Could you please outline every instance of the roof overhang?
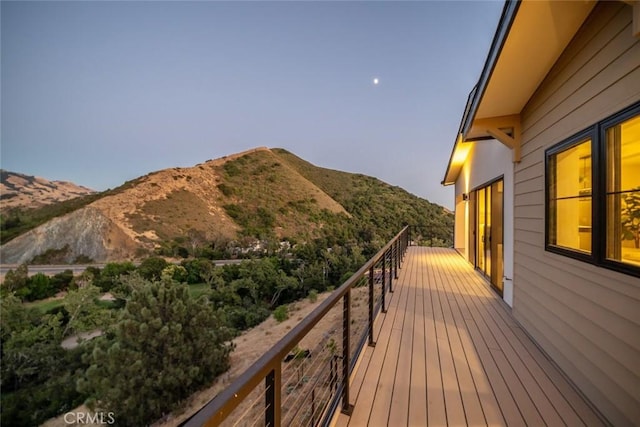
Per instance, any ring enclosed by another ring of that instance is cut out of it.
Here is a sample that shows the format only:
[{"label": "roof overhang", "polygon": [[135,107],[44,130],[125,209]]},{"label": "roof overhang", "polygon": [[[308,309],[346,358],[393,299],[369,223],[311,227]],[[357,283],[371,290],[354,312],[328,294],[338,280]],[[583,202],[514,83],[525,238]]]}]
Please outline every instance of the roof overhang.
[{"label": "roof overhang", "polygon": [[470,93],[442,184],[449,185],[455,182],[465,161],[471,143],[488,139],[496,139],[512,149],[514,162],[520,161],[520,113],[596,4],[595,0],[560,1],[556,0],[525,0],[521,1],[507,0],[478,83]]}]

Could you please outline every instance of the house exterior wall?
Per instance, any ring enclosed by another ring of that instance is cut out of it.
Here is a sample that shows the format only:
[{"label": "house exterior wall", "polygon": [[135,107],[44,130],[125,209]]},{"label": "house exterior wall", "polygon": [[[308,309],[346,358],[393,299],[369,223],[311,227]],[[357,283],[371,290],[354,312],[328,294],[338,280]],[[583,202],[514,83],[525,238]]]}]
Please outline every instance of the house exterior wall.
[{"label": "house exterior wall", "polygon": [[503,223],[503,231],[504,275],[505,276],[503,294],[504,301],[511,306],[513,302],[513,208],[513,177],[514,169],[511,149],[496,140],[474,142],[456,182],[455,187],[456,212],[455,217],[455,248],[469,260],[472,255],[468,247],[470,222],[474,217],[470,209],[469,203],[462,200],[462,194],[469,192],[502,176],[504,180]]},{"label": "house exterior wall", "polygon": [[632,35],[632,7],[620,2],[603,2],[598,4],[532,97],[522,113],[522,161],[515,166],[514,247],[514,288],[513,313],[522,325],[596,407],[616,426],[640,425],[640,279],[560,255],[545,251],[545,150],[582,130],[640,100],[640,39]]}]

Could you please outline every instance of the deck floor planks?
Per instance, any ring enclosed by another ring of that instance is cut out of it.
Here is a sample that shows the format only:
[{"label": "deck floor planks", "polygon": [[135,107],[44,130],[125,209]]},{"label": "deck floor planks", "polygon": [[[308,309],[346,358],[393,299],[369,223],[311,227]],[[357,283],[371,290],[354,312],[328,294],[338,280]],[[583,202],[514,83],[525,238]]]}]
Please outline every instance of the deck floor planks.
[{"label": "deck floor planks", "polygon": [[[454,355],[455,366],[466,418],[468,425],[478,426],[481,425],[488,425],[482,408],[476,383],[471,372],[472,366],[479,372],[481,371],[478,358],[472,346],[467,345],[466,350],[463,344],[463,338],[468,336],[466,325],[460,314],[455,296],[452,292],[448,291],[448,297],[443,303],[446,307],[445,314],[445,320],[448,327],[452,351]],[[439,277],[445,288],[451,289],[451,285],[449,281],[449,276],[441,273]],[[501,422],[501,416],[492,418],[495,421]],[[487,385],[485,382],[483,391],[489,392]]]},{"label": "deck floor planks", "polygon": [[[580,420],[572,410],[566,405],[566,401],[557,392],[555,385],[539,367],[536,361],[517,338],[516,333],[522,329],[508,316],[502,301],[491,297],[484,306],[484,315],[487,323],[495,323],[494,334],[502,333],[501,342],[501,347],[505,356],[509,361],[518,375],[541,416],[547,425],[578,425],[582,424]],[[476,288],[485,285],[485,291],[492,292],[481,279],[476,279]],[[561,408],[565,419],[561,415],[557,408]],[[471,282],[470,279],[463,282]]]},{"label": "deck floor planks", "polygon": [[[487,323],[482,315],[481,311],[486,299],[490,299],[494,296],[485,293],[475,282],[476,278],[466,277],[460,270],[459,259],[444,257],[441,261],[442,274],[451,275],[454,295],[460,295],[462,307],[471,314],[473,322],[467,324],[472,334],[486,372],[508,426],[529,424],[536,425],[544,425],[542,420],[511,366],[504,355],[499,341],[494,335],[491,329],[492,325]],[[453,269],[448,263],[449,260],[456,262]],[[467,281],[472,281],[472,286],[465,285]],[[477,274],[470,270],[473,275]]]},{"label": "deck floor planks", "polygon": [[[372,348],[372,354],[358,399],[363,404],[355,406],[351,418],[341,414],[338,419],[348,418],[347,426],[363,426],[368,425],[372,414],[372,408],[378,391],[379,383],[389,346],[393,347],[396,345],[392,342],[399,338],[397,331],[393,331],[396,317],[398,312],[403,310],[398,310],[398,303],[407,292],[406,287],[396,287],[396,288],[390,301],[387,313],[378,315],[382,320],[381,328],[377,338],[376,346]],[[404,266],[400,273],[400,279],[395,284],[401,283],[406,280],[406,276],[416,267],[416,263],[411,258],[406,258]],[[388,418],[388,405],[383,418],[385,423]]]},{"label": "deck floor planks", "polygon": [[391,398],[391,405],[389,411],[388,425],[406,425],[408,414],[408,408],[412,369],[413,341],[413,329],[415,309],[416,279],[416,269],[414,268],[405,283],[405,286],[407,291],[401,330],[395,333],[401,333],[401,340],[397,349],[398,355],[395,368],[395,372],[386,372],[389,376],[393,375],[393,388]]},{"label": "deck floor planks", "polygon": [[415,284],[416,288],[413,333],[413,348],[411,366],[411,379],[410,379],[408,419],[415,425],[427,425],[427,401],[426,378],[426,350],[424,300],[425,281],[426,279],[423,268],[415,275]]},{"label": "deck floor planks", "polygon": [[[533,376],[540,384],[548,398],[568,426],[577,426],[581,425],[592,426],[604,426],[603,422],[591,409],[586,402],[575,390],[562,374],[532,341],[519,325],[512,325],[511,329],[516,339],[511,342],[515,349],[527,359],[527,365]],[[498,310],[496,322],[510,322],[509,313],[505,310]]]},{"label": "deck floor planks", "polygon": [[[489,382],[471,337],[470,332],[467,326],[467,322],[472,322],[473,318],[467,309],[462,309],[458,303],[458,297],[452,292],[449,303],[453,321],[456,326],[461,347],[468,369],[470,375],[477,394],[477,401],[484,416],[486,424],[491,425],[504,425],[504,418],[503,418],[492,388]],[[473,416],[473,411],[478,410],[475,407],[476,401],[469,396],[466,401],[470,400],[470,404],[465,404],[465,411],[469,414],[470,424],[475,425],[471,420],[479,419],[478,415]],[[454,279],[451,274],[441,274],[440,279],[451,289],[455,288],[452,282]],[[463,374],[467,373],[462,368]]]},{"label": "deck floor planks", "polygon": [[553,385],[553,388],[545,389],[545,391],[560,413],[568,426],[581,425],[585,425],[591,427],[604,426],[602,419],[598,417],[585,400],[573,387],[560,372],[535,345],[520,327],[515,333],[521,346],[528,351],[536,362],[536,368],[542,375],[546,375]]},{"label": "deck floor planks", "polygon": [[451,345],[448,328],[451,326],[447,324],[444,307],[448,302],[447,290],[443,288],[442,280],[437,273],[432,289],[434,290],[433,294],[434,316],[436,320],[436,330],[438,341],[438,351],[440,356],[442,372],[442,376],[445,398],[447,421],[448,425],[466,425],[466,420],[459,383],[454,361],[454,354]]},{"label": "deck floor planks", "polygon": [[411,247],[399,272],[386,314],[379,315],[377,345],[366,349],[352,381],[352,403],[356,404],[352,416],[339,415],[334,426],[365,426],[510,425],[603,425],[599,417],[524,332],[510,314],[510,310],[489,287],[486,281],[455,251],[446,249]]},{"label": "deck floor planks", "polygon": [[[392,329],[386,352],[386,356],[383,362],[382,371],[379,377],[378,383],[372,387],[376,390],[373,402],[373,408],[370,414],[369,425],[373,426],[382,425],[388,425],[391,412],[393,396],[396,378],[399,355],[407,352],[401,352],[401,344],[404,337],[404,326],[407,315],[407,311],[406,307],[409,299],[409,295],[411,290],[410,286],[406,286],[401,290],[401,294],[394,308]],[[388,316],[390,309],[383,316]]]},{"label": "deck floor planks", "polygon": [[455,272],[447,271],[443,266],[443,262],[440,254],[437,252],[431,256],[438,257],[439,267],[442,271],[443,276],[451,279],[450,285],[454,299],[458,305],[460,311],[469,313],[465,320],[466,330],[469,335],[484,371],[486,382],[490,385],[494,397],[483,396],[483,400],[492,403],[496,401],[507,425],[514,426],[526,424],[518,407],[509,390],[508,383],[494,357],[494,352],[499,349],[498,344],[487,331],[483,322],[479,322],[472,303],[473,298],[478,298],[477,294],[455,288],[459,279]]},{"label": "deck floor planks", "polygon": [[552,384],[544,374],[536,378],[530,371],[535,364],[529,353],[520,348],[516,348],[518,341],[513,330],[518,326],[513,319],[500,317],[499,312],[505,312],[504,303],[491,295],[492,291],[487,287],[485,282],[472,271],[472,275],[466,274],[466,279],[458,283],[470,283],[467,287],[475,285],[475,289],[481,289],[484,285],[484,293],[488,297],[479,301],[484,301],[478,308],[481,316],[490,328],[494,337],[499,343],[501,352],[496,357],[507,362],[512,367],[512,371],[517,375],[521,388],[514,380],[512,388],[526,419],[535,419],[538,414],[547,425],[563,425],[564,423],[551,401],[546,395],[544,390],[552,388]]},{"label": "deck floor planks", "polygon": [[[425,298],[424,307],[425,318],[426,360],[427,416],[428,425],[446,425],[447,421],[447,416],[445,404],[444,390],[436,330],[436,322],[434,312],[434,297],[432,291],[436,280],[434,269],[426,269],[427,283],[424,294]],[[429,261],[425,256],[417,254],[414,256],[419,257],[421,264],[425,264]]]}]

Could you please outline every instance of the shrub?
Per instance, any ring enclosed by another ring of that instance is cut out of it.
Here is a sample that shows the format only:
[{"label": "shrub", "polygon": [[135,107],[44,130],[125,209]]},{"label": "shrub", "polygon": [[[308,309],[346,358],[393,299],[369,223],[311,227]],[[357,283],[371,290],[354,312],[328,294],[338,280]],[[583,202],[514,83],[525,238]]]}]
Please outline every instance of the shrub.
[{"label": "shrub", "polygon": [[282,322],[288,319],[288,309],[286,305],[282,305],[278,307],[273,311],[273,316],[278,322]]},{"label": "shrub", "polygon": [[225,183],[221,183],[217,185],[217,188],[221,191],[223,195],[228,197],[234,194],[234,192],[233,188],[228,185],[224,184]]}]

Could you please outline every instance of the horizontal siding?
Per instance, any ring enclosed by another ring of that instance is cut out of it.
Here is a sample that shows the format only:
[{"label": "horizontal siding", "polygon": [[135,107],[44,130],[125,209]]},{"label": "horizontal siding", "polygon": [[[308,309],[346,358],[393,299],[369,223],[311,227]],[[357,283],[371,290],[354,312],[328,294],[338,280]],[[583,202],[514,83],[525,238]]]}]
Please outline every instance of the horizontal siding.
[{"label": "horizontal siding", "polygon": [[514,183],[514,314],[531,335],[601,412],[616,426],[640,425],[640,279],[544,251],[544,150],[640,99],[640,40],[631,35],[631,7],[619,2],[599,3],[538,89],[522,113],[522,161],[516,165]]},{"label": "horizontal siding", "polygon": [[519,169],[515,176],[514,182],[519,183],[539,176],[539,172],[536,167],[539,164],[535,163],[533,164]]},{"label": "horizontal siding", "polygon": [[537,191],[544,186],[544,177],[538,175],[538,176],[522,181],[517,184],[517,189],[515,194],[524,194],[533,192]]},{"label": "horizontal siding", "polygon": [[[621,391],[620,387],[611,382],[611,370],[600,363],[593,364],[588,359],[573,356],[582,351],[581,343],[570,328],[563,328],[553,312],[544,306],[523,306],[513,313],[522,318],[521,324],[534,338],[548,354],[553,354],[553,360],[603,414],[609,414],[609,420],[614,426],[634,425],[634,420],[639,416],[638,409],[634,396]],[[589,372],[589,381],[576,381],[576,378],[580,378],[583,372]],[[610,420],[617,413],[623,413],[624,417],[616,416],[617,420]]]},{"label": "horizontal siding", "polygon": [[536,231],[541,229],[544,225],[544,220],[541,218],[517,218],[517,230],[528,231]]},{"label": "horizontal siding", "polygon": [[538,204],[533,205],[517,206],[514,212],[514,218],[535,218],[539,219],[544,217],[544,207]]},{"label": "horizontal siding", "polygon": [[539,248],[543,246],[544,242],[544,233],[539,230],[533,231],[520,230],[516,230],[514,234],[514,238],[515,242],[514,246],[517,248],[522,244],[528,244],[533,245]]},{"label": "horizontal siding", "polygon": [[[589,31],[583,31],[576,35],[572,43],[571,50],[564,53],[558,60],[549,74],[544,89],[544,93],[537,94],[528,104],[528,111],[534,123],[546,114],[550,108],[560,103],[557,99],[560,95],[568,96],[566,90],[572,87],[564,81],[563,76],[578,74],[582,67],[586,64],[609,43],[625,27],[629,24],[628,16],[622,3],[612,7],[602,8],[585,23],[585,27],[589,27]],[[574,82],[574,91],[576,85]]]},{"label": "horizontal siding", "polygon": [[544,150],[538,147],[535,147],[532,143],[527,144],[528,133],[524,132],[522,134],[522,140],[521,161],[518,165],[517,171],[523,170],[526,168],[539,168],[544,162]]},{"label": "horizontal siding", "polygon": [[517,194],[515,197],[515,205],[516,207],[520,206],[537,205],[544,203],[544,193],[542,189],[537,191]]},{"label": "horizontal siding", "polygon": [[[560,298],[555,292],[565,296],[560,301],[572,300],[572,304],[568,308],[573,311],[584,305],[583,313],[586,321],[592,321],[603,313],[603,317],[598,320],[609,329],[623,327],[617,335],[610,334],[625,342],[636,350],[640,352],[640,342],[637,335],[633,334],[634,328],[640,325],[640,313],[637,308],[640,301],[628,295],[631,284],[626,285],[622,283],[609,289],[607,300],[600,300],[602,286],[594,282],[585,280],[581,277],[577,280],[577,273],[585,273],[579,267],[572,271],[573,266],[566,266],[564,262],[565,258],[559,255],[552,257],[546,257],[537,247],[522,243],[519,247],[519,254],[529,259],[525,269],[539,271],[535,274],[542,279],[538,288],[545,293],[553,293],[552,298]],[[636,374],[640,376],[640,364],[636,361]],[[553,271],[565,267],[560,271]],[[613,285],[610,281],[607,286]]]},{"label": "horizontal siding", "polygon": [[[544,251],[543,240],[533,241],[528,241],[523,237],[524,233],[534,233],[529,236],[539,235],[541,240],[544,235],[543,231],[532,231],[520,230],[516,237],[519,243],[515,252],[528,262],[524,266],[529,266],[528,261],[539,261],[553,270],[555,274],[560,275],[569,274],[570,284],[581,287],[582,291],[586,289],[606,290],[608,299],[602,300],[600,294],[594,295],[594,300],[606,305],[611,303],[618,304],[617,314],[621,315],[624,303],[617,298],[621,295],[623,300],[632,303],[630,310],[636,317],[628,316],[629,319],[637,319],[635,323],[640,324],[640,296],[638,290],[638,279],[627,275],[591,265],[579,260]],[[593,289],[586,284],[594,285]]]},{"label": "horizontal siding", "polygon": [[[527,294],[528,298],[536,303],[527,308],[540,316],[553,318],[556,325],[555,330],[576,351],[590,345],[594,350],[586,354],[584,358],[571,360],[588,364],[592,377],[598,370],[603,377],[602,382],[607,384],[607,388],[628,399],[632,399],[637,390],[637,373],[630,368],[629,364],[637,365],[636,361],[622,360],[619,355],[611,351],[611,347],[601,346],[599,345],[605,343],[618,347],[622,344],[609,334],[602,326],[597,323],[597,319],[587,320],[590,327],[589,335],[576,334],[572,325],[582,319],[579,307],[569,310],[564,310],[561,289],[554,290],[554,294],[535,292],[528,293],[529,283],[524,279],[522,292]],[[626,353],[632,353],[633,349],[629,348]],[[603,359],[607,361],[606,365],[602,363]],[[557,295],[556,299],[550,295]],[[617,375],[611,375],[612,371]]]}]

